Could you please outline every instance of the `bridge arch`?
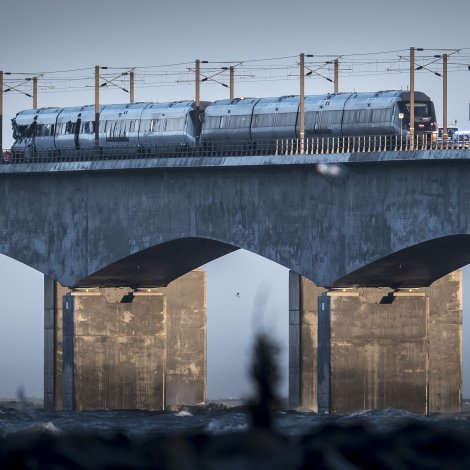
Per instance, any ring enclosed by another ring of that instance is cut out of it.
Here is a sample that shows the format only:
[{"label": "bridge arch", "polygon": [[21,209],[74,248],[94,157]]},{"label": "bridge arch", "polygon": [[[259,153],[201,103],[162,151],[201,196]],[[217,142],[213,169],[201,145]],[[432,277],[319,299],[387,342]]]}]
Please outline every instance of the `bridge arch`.
[{"label": "bridge arch", "polygon": [[155,245],[128,256],[107,266],[80,280],[75,287],[90,287],[94,286],[105,287],[118,287],[125,286],[136,288],[159,286],[166,286],[168,283],[186,273],[220,257],[239,249],[239,248],[216,240],[196,237],[188,237],[174,240]]},{"label": "bridge arch", "polygon": [[335,282],[333,287],[349,287],[356,286],[381,287],[385,286],[395,288],[428,286],[438,279],[455,270],[470,264],[470,235],[462,234],[456,234],[437,238],[413,245],[376,260],[342,277]]}]

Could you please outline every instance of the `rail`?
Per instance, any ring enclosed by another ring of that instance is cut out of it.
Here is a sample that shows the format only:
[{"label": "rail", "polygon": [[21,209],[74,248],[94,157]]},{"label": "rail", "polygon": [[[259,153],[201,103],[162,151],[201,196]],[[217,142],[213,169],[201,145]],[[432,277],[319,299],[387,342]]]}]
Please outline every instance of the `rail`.
[{"label": "rail", "polygon": [[38,146],[28,145],[12,150],[2,150],[2,163],[56,162],[75,161],[111,160],[158,158],[192,157],[255,156],[271,155],[282,156],[335,154],[361,152],[403,151],[456,149],[469,148],[469,142],[438,142],[429,135],[418,135],[413,138],[396,136],[381,136],[361,136],[306,138],[302,143],[300,139],[281,139],[257,141],[225,141],[199,142],[192,145],[182,145],[177,143],[145,147],[139,146],[130,146],[125,144],[100,146],[97,150],[93,147],[78,149],[73,148],[58,150],[43,149]]}]

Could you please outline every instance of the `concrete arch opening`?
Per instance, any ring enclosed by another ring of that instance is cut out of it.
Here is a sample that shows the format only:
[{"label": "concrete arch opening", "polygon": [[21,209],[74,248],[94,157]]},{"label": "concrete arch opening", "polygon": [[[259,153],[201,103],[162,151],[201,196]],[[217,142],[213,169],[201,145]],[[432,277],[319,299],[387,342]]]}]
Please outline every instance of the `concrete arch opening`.
[{"label": "concrete arch opening", "polygon": [[122,259],[79,281],[76,288],[91,288],[95,286],[114,288],[125,286],[135,289],[168,285],[172,281],[200,266],[207,274],[207,395],[209,399],[242,398],[251,392],[248,375],[252,346],[256,332],[260,330],[267,331],[280,346],[281,376],[280,393],[287,398],[288,365],[288,269],[259,255],[216,240],[202,238],[188,237],[157,245]]},{"label": "concrete arch opening", "polygon": [[278,357],[281,376],[281,381],[279,391],[282,397],[288,397],[288,367],[289,345],[288,328],[289,324],[288,311],[288,269],[274,262],[248,251],[242,249],[213,261],[201,267],[207,272],[208,287],[207,294],[207,349],[208,399],[213,400],[232,398],[237,399],[244,398],[252,394],[252,385],[248,375],[251,358],[253,342],[258,332],[266,332],[280,348]]},{"label": "concrete arch opening", "polygon": [[357,286],[372,287],[388,287],[395,288],[428,286],[445,275],[469,264],[470,260],[470,235],[451,235],[427,241],[398,251],[390,255],[377,260],[339,279],[334,283],[332,287],[353,287]]},{"label": "concrete arch opening", "polygon": [[108,266],[103,268],[79,281],[75,287],[90,287],[94,286],[105,287],[120,287],[125,286],[135,288],[165,286],[170,282],[184,274],[222,256],[237,250],[238,248],[216,240],[194,237],[187,237],[174,240],[153,246],[126,257]]}]

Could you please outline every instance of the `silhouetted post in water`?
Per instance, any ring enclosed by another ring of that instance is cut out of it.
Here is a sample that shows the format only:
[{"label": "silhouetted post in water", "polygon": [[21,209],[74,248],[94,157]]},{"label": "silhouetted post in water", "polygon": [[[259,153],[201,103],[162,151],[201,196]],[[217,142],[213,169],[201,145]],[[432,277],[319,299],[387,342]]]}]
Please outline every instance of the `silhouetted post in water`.
[{"label": "silhouetted post in water", "polygon": [[37,95],[37,84],[38,80],[37,77],[33,77],[33,109],[37,109],[38,108]]},{"label": "silhouetted post in water", "polygon": [[414,108],[415,104],[414,83],[414,77],[415,55],[415,48],[411,46],[410,51],[410,110],[409,114],[410,118],[410,130],[409,128],[410,136],[410,149],[413,150],[414,148]]},{"label": "silhouetted post in water", "polygon": [[254,346],[252,364],[250,370],[250,374],[255,386],[256,394],[250,406],[252,423],[255,428],[259,428],[268,429],[272,427],[272,411],[280,406],[280,400],[277,393],[277,389],[280,379],[280,375],[277,361],[279,352],[277,345],[265,334],[258,334]]},{"label": "silhouetted post in water", "polygon": [[130,103],[134,103],[135,98],[134,93],[135,81],[134,70],[131,70],[129,76],[130,74]]},{"label": "silhouetted post in water", "polygon": [[100,66],[96,64],[95,69],[95,149],[98,154],[99,142],[99,114],[100,110],[99,97],[99,87],[100,89],[99,80]]}]

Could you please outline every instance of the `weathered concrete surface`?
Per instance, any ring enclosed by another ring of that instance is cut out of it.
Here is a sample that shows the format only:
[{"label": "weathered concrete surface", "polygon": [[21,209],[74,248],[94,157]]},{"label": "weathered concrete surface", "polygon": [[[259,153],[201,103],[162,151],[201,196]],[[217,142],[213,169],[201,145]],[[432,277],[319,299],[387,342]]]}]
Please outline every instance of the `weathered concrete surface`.
[{"label": "weathered concrete surface", "polygon": [[207,336],[206,299],[207,275],[203,270],[195,270],[170,283],[168,287],[157,290],[166,296],[167,320],[167,356],[165,374],[165,409],[174,409],[184,404],[196,405],[207,401],[207,347],[206,340]]},{"label": "weathered concrete surface", "polygon": [[435,282],[429,289],[429,311],[428,324],[429,358],[429,410],[434,411],[451,411],[460,410],[462,398],[462,378],[463,374],[462,363],[462,271],[456,271],[448,276]]},{"label": "weathered concrete surface", "polygon": [[397,297],[391,304],[379,304],[368,298],[368,289],[364,289],[358,296],[331,296],[331,385],[330,406],[331,412],[348,412],[364,409],[391,408],[404,409],[424,414],[427,410],[427,376],[426,299],[423,293],[410,297]]},{"label": "weathered concrete surface", "polygon": [[166,355],[166,308],[164,294],[152,292],[136,292],[131,303],[115,302],[96,292],[74,292],[64,296],[64,339],[63,343],[64,381],[63,409],[83,410],[104,409],[164,409],[164,379]]},{"label": "weathered concrete surface", "polygon": [[49,410],[62,409],[62,374],[63,364],[62,360],[63,348],[63,324],[62,320],[63,316],[62,311],[63,297],[69,290],[45,275],[44,280],[44,407]]},{"label": "weathered concrete surface", "polygon": [[[131,286],[162,285],[203,263],[241,247],[282,264],[323,286],[424,286],[470,261],[470,150],[426,152],[394,152],[313,156],[221,157],[88,162],[20,165],[0,165],[0,252],[31,266],[69,286]],[[340,176],[332,176],[320,162],[336,162],[340,170]]]},{"label": "weathered concrete surface", "polygon": [[[389,288],[379,289],[365,288],[327,291],[302,278],[298,292],[300,309],[299,316],[300,330],[304,332],[299,341],[289,348],[292,355],[291,361],[298,364],[299,384],[293,384],[294,397],[299,396],[297,407],[330,412],[350,412],[364,409],[394,407],[420,413],[460,411],[462,392],[462,322],[461,273],[457,271],[437,281],[427,288],[393,292]],[[329,320],[329,331],[320,325],[322,318]],[[318,321],[317,329],[311,325]]]},{"label": "weathered concrete surface", "polygon": [[300,407],[318,411],[317,392],[318,331],[318,299],[326,290],[316,285],[302,276],[290,271],[289,276],[289,308],[290,312],[289,321],[289,406],[293,408]]},{"label": "weathered concrete surface", "polygon": [[[189,273],[174,281],[165,288],[139,290],[135,292],[129,288],[109,288],[72,291],[45,277],[45,405],[47,409],[63,409],[63,349],[62,306],[64,295],[69,304],[66,345],[69,376],[66,380],[65,407],[69,409],[173,409],[184,404],[194,405],[206,401],[206,272],[199,270]],[[144,394],[162,395],[160,404],[152,397],[142,398],[141,385],[148,388]],[[148,361],[153,361],[163,375],[159,376]]]}]

